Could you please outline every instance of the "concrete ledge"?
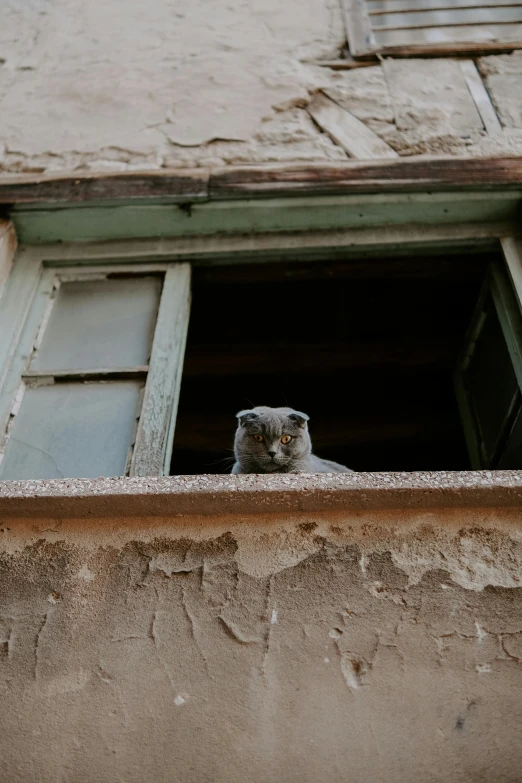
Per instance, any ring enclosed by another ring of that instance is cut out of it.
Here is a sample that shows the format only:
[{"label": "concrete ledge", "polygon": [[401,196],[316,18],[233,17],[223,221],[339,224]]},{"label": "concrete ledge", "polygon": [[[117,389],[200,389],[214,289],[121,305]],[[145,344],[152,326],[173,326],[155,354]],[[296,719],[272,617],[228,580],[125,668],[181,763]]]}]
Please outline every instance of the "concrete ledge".
[{"label": "concrete ledge", "polygon": [[45,518],[133,517],[142,516],[170,517],[244,514],[248,515],[282,513],[378,509],[453,508],[501,508],[522,506],[522,471],[471,471],[465,472],[326,474],[305,474],[262,476],[199,475],[158,478],[111,478],[0,482],[0,517]]}]

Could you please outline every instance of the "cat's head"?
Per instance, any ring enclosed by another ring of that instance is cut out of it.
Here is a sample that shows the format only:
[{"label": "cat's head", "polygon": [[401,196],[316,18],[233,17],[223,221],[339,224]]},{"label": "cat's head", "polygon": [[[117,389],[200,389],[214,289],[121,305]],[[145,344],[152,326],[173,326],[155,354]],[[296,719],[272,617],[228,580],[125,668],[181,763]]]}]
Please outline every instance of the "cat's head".
[{"label": "cat's head", "polygon": [[237,459],[252,472],[284,472],[290,468],[292,463],[309,455],[311,451],[311,444],[307,426],[308,415],[289,408],[273,408],[261,406],[241,411],[237,414],[238,424],[235,439],[235,451]]}]

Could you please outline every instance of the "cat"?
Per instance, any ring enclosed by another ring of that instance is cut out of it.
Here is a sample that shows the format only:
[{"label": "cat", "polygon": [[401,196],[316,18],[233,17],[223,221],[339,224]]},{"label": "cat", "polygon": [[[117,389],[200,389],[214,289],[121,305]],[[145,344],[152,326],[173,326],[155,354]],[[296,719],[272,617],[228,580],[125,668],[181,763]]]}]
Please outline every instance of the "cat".
[{"label": "cat", "polygon": [[307,425],[309,418],[307,414],[285,407],[275,408],[260,406],[252,409],[240,411],[237,415],[238,425],[235,436],[234,453],[236,461],[230,473],[235,474],[305,473],[345,473],[354,471],[338,463],[320,458],[312,453],[311,441]]}]

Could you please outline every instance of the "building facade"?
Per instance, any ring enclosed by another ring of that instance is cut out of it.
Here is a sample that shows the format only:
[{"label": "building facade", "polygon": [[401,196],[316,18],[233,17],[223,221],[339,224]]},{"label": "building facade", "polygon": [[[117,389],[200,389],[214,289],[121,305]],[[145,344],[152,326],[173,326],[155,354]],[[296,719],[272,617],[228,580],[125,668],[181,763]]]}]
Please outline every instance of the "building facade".
[{"label": "building facade", "polygon": [[[8,2],[0,13],[0,686],[2,704],[0,766],[5,781],[347,781],[518,781],[521,776],[522,379],[522,3],[316,0],[242,3],[132,3],[34,0],[27,5]],[[350,464],[355,474],[227,476],[236,412],[254,394],[256,404],[294,404],[311,412],[314,443],[321,454]]]}]

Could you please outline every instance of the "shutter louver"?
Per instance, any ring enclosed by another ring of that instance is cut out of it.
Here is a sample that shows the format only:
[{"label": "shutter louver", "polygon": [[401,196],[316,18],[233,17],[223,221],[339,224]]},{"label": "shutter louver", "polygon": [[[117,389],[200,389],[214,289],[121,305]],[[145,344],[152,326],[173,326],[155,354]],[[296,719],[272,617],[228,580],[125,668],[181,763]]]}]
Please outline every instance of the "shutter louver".
[{"label": "shutter louver", "polygon": [[400,56],[419,54],[447,54],[460,51],[464,52],[507,51],[522,47],[522,0],[343,0],[350,52],[355,57],[365,57],[379,53]]}]

